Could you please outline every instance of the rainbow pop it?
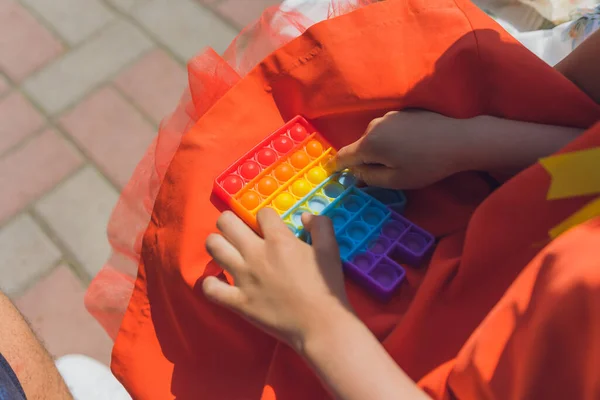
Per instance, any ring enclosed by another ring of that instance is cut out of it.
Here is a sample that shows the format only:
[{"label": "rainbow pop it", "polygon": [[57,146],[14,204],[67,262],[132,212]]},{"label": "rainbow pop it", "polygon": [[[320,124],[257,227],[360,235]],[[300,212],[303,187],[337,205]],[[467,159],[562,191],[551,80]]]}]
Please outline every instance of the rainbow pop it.
[{"label": "rainbow pop it", "polygon": [[310,243],[310,238],[301,225],[301,215],[306,212],[325,215],[332,219],[345,272],[372,294],[382,299],[387,299],[403,280],[406,272],[399,262],[417,266],[427,255],[434,243],[433,236],[401,216],[406,200],[402,192],[370,187],[358,187],[356,178],[347,171],[330,174],[326,169],[327,162],[336,154],[333,148],[302,116],[297,116],[280,129],[261,142],[242,157],[215,180],[214,193],[227,203],[235,213],[258,232],[256,214],[261,208],[271,207],[276,210],[293,233],[298,237]]}]

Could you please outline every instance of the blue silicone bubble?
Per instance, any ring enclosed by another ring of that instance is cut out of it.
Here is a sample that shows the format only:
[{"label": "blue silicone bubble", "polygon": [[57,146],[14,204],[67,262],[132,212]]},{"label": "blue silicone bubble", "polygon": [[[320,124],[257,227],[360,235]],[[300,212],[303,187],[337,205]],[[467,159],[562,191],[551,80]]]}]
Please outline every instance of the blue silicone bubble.
[{"label": "blue silicone bubble", "polygon": [[346,172],[342,172],[344,173],[341,173],[337,180],[340,184],[347,188],[354,185],[357,181],[356,177],[355,177],[351,174]]},{"label": "blue silicone bubble", "polygon": [[386,205],[392,204],[401,201],[401,198],[398,193],[399,191],[394,190],[375,187],[371,187],[367,186],[367,187],[362,188],[363,191],[376,199],[382,203]]},{"label": "blue silicone bubble", "polygon": [[353,222],[347,227],[345,231],[347,236],[351,238],[352,240],[356,241],[360,241],[364,239],[369,233],[370,229],[366,224],[359,222]]},{"label": "blue silicone bubble", "polygon": [[352,213],[354,213],[358,212],[365,202],[365,200],[360,197],[356,195],[349,195],[341,200],[341,203],[344,208],[348,211]]},{"label": "blue silicone bubble", "polygon": [[320,196],[315,196],[313,197],[307,201],[308,208],[314,213],[318,214],[322,212],[327,206],[329,204],[329,200],[327,198]]},{"label": "blue silicone bubble", "polygon": [[337,230],[341,228],[350,218],[350,214],[347,212],[341,209],[335,209],[328,213],[329,218],[332,220],[334,228]]},{"label": "blue silicone bubble", "polygon": [[334,182],[330,182],[323,187],[323,192],[327,197],[332,198],[336,198],[338,197],[344,192],[345,188],[341,184]]},{"label": "blue silicone bubble", "polygon": [[352,242],[347,238],[343,237],[339,238],[338,239],[338,245],[341,257],[344,258],[352,251],[353,247],[354,247]]},{"label": "blue silicone bubble", "polygon": [[300,227],[302,226],[301,215],[309,211],[305,209],[298,209],[294,211],[290,217],[291,220],[294,225]]},{"label": "blue silicone bubble", "polygon": [[374,207],[368,207],[362,212],[361,217],[363,221],[372,226],[376,225],[382,221],[386,215],[384,211],[378,208]]}]

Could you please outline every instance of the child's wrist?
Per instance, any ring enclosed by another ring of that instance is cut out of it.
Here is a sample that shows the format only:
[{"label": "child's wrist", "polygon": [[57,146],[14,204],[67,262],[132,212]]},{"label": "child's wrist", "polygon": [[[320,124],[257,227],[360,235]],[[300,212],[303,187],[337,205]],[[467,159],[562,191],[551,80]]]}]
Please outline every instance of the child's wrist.
[{"label": "child's wrist", "polygon": [[299,340],[294,346],[295,350],[304,358],[310,358],[313,354],[321,349],[338,335],[340,331],[344,331],[354,324],[358,323],[363,324],[360,320],[349,307],[340,303],[334,304],[329,307],[323,307],[312,314],[313,318],[305,328]]}]

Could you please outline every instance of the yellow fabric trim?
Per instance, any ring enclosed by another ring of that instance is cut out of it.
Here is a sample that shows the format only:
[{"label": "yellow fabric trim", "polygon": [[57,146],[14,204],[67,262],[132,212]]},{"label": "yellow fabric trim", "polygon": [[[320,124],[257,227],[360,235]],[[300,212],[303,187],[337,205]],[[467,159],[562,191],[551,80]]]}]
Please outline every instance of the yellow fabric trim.
[{"label": "yellow fabric trim", "polygon": [[549,236],[553,239],[569,229],[575,226],[583,223],[595,217],[600,216],[600,197],[598,197],[573,214],[561,223],[549,231]]},{"label": "yellow fabric trim", "polygon": [[558,199],[595,194],[600,192],[600,147],[569,153],[552,156],[540,159],[540,163],[550,175],[552,180],[547,195],[548,200]]}]

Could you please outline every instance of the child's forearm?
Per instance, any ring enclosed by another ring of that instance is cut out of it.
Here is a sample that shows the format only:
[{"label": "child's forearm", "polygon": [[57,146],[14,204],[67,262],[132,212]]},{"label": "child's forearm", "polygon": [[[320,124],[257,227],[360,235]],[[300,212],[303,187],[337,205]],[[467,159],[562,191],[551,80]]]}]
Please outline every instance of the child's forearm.
[{"label": "child's forearm", "polygon": [[559,150],[579,135],[583,131],[577,128],[554,126],[509,120],[488,116],[480,116],[465,121],[464,132],[462,139],[464,146],[459,158],[458,170],[476,170],[497,173],[516,173],[534,164],[541,158],[549,155]]},{"label": "child's forearm", "polygon": [[600,104],[600,30],[594,33],[580,44],[577,48],[555,67],[560,72],[591,97],[595,101]]},{"label": "child's forearm", "polygon": [[303,346],[301,353],[309,363],[327,387],[336,398],[346,400],[426,399],[428,398],[400,368],[389,355],[378,341],[362,322],[350,312],[341,311],[336,315],[331,315],[327,322],[316,330],[312,336],[307,338]]}]

